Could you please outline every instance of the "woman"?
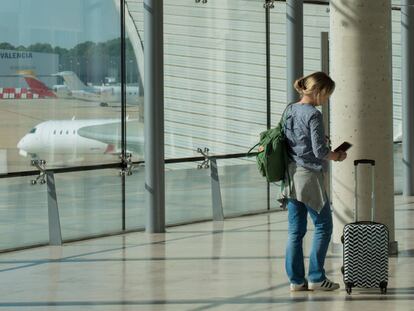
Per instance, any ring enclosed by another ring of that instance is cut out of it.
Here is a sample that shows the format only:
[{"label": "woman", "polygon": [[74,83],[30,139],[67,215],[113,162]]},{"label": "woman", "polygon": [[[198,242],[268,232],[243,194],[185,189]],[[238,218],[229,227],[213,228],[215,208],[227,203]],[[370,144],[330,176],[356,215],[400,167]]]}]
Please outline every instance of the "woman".
[{"label": "woman", "polygon": [[[324,263],[332,232],[332,215],[328,198],[324,186],[324,173],[328,160],[339,161],[344,161],[348,155],[344,152],[331,152],[327,145],[322,119],[322,114],[316,107],[326,103],[333,92],[336,84],[329,76],[322,72],[315,72],[296,81],[294,85],[301,98],[299,102],[290,105],[285,113],[285,132],[288,144],[289,164],[289,174],[288,179],[291,186],[285,188],[285,196],[288,200],[288,237],[285,267],[291,284],[290,287],[291,291],[315,290],[324,290],[329,291],[339,289],[339,284],[331,281],[325,276]],[[309,263],[308,282],[305,276],[302,241],[307,229],[307,219],[308,213],[314,224],[315,228]]]}]

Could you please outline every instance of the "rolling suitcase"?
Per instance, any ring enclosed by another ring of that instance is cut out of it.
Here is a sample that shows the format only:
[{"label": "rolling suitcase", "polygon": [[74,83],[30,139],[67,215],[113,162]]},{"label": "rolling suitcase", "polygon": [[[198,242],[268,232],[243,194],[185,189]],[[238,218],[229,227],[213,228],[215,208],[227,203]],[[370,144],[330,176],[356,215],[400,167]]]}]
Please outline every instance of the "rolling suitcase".
[{"label": "rolling suitcase", "polygon": [[[351,223],[345,225],[342,238],[343,248],[343,263],[342,272],[347,293],[351,294],[353,287],[366,288],[380,288],[382,294],[386,294],[388,282],[388,254],[389,237],[388,228],[383,224],[378,223],[374,221],[375,217],[375,161],[363,159],[354,161],[355,171],[355,222]],[[372,169],[372,192],[371,197],[372,201],[371,214],[371,221],[358,221],[357,176],[357,168],[359,164],[370,164]]]}]

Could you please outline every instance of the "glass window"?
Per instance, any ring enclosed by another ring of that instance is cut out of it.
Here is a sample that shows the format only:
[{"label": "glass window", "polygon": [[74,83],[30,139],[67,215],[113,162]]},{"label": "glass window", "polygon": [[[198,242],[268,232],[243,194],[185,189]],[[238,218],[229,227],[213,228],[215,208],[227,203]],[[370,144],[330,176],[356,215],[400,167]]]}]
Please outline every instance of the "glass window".
[{"label": "glass window", "polygon": [[[31,159],[44,159],[50,168],[119,162],[122,145],[120,27],[119,0],[41,0],[14,1],[4,0],[0,12],[0,108],[4,108],[0,116],[0,173],[32,169]],[[180,158],[198,155],[197,150],[208,148],[210,154],[246,153],[258,140],[260,132],[266,129],[266,30],[263,2],[234,0],[180,4],[173,0],[164,0],[164,60],[165,148],[166,158]],[[145,170],[137,166],[131,176],[125,176],[125,189],[116,169],[55,175],[63,238],[69,240],[122,231],[123,188],[125,190],[126,220],[127,229],[139,229],[145,226]],[[0,249],[48,242],[46,187],[24,178],[0,179],[0,217],[6,224],[0,231]],[[127,126],[126,149],[134,161],[144,160],[144,106],[143,69],[144,33],[143,0],[127,1],[128,13],[126,17],[126,80]],[[197,169],[198,163],[183,163],[165,165],[166,195],[166,223],[174,224],[213,218],[211,169]],[[224,215],[231,216],[267,210],[267,182],[258,173],[254,158],[217,160]],[[271,11],[270,50],[271,114],[273,127],[278,121],[286,103],[286,3],[277,2]],[[304,75],[321,69],[321,31],[329,31],[329,14],[327,5],[304,4]],[[393,67],[394,133],[401,133],[401,73],[400,12],[395,9],[392,13],[393,31]],[[270,209],[279,208],[279,185],[270,185]],[[394,145],[396,172],[401,175],[401,145]],[[397,189],[403,188],[400,178],[395,184]],[[401,4],[400,0],[393,0],[393,4]],[[77,135],[71,139],[66,135]]]},{"label": "glass window", "polygon": [[197,163],[180,163],[176,164],[168,164],[165,168],[166,224],[174,224],[200,220],[212,219],[211,180],[210,173],[210,169],[197,169]]},{"label": "glass window", "polygon": [[[0,99],[0,105],[10,111],[0,114],[0,145],[8,149],[7,163],[8,171],[15,171],[31,169],[31,161],[34,155],[38,158],[46,160],[48,168],[66,166],[89,165],[119,161],[113,154],[104,153],[109,145],[120,145],[120,132],[109,132],[105,124],[121,122],[120,109],[114,109],[107,106],[120,107],[120,15],[115,0],[74,0],[66,1],[42,0],[40,5],[38,0],[17,1],[11,0],[4,0],[0,9],[0,70],[3,74],[0,78],[0,88],[7,89],[15,96]],[[41,130],[41,134],[36,141],[28,143],[22,138],[36,128]],[[73,127],[80,132],[76,140],[69,143],[64,135],[70,135]],[[136,55],[132,52],[129,57],[133,62]],[[61,136],[49,137],[57,133],[56,128]],[[111,92],[99,92],[108,88]]]},{"label": "glass window", "polygon": [[259,134],[266,126],[266,73],[265,42],[266,36],[263,3],[256,1],[245,1],[233,0],[202,3],[184,6],[178,5],[175,0],[165,0],[164,5],[164,15],[165,65],[164,69],[165,85],[165,146],[166,158],[179,158],[197,155],[197,148],[208,148],[211,154],[239,153],[246,152],[255,144]]},{"label": "glass window", "polygon": [[224,214],[226,216],[234,216],[254,212],[267,210],[267,183],[265,178],[259,174],[256,163],[250,158],[241,158],[239,159],[218,160],[218,170],[221,188],[221,192]]},{"label": "glass window", "polygon": [[133,169],[133,174],[129,176],[126,176],[125,185],[126,217],[126,229],[129,230],[137,229],[141,229],[145,228],[146,217],[145,202],[145,170],[143,166],[138,166]]},{"label": "glass window", "polygon": [[59,210],[62,235],[63,240],[79,239],[84,237],[111,233],[120,232],[122,229],[122,197],[121,178],[118,170],[99,170],[95,171],[55,174],[56,191]]},{"label": "glass window", "polygon": [[1,221],[0,232],[0,250],[15,248],[39,244],[45,244],[49,242],[48,216],[47,195],[47,190],[46,185],[38,183],[32,186],[31,180],[36,176],[31,177],[20,177],[16,178],[0,179],[0,217]]}]

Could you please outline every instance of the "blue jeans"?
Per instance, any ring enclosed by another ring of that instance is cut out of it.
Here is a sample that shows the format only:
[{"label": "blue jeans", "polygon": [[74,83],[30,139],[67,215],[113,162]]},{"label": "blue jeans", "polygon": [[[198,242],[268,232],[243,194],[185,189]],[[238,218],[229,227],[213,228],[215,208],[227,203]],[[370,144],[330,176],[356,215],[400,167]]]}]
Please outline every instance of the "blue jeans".
[{"label": "blue jeans", "polygon": [[332,213],[330,207],[329,202],[325,205],[319,214],[315,211],[301,202],[290,199],[288,201],[288,240],[286,252],[286,258],[285,265],[287,274],[291,283],[296,284],[302,284],[305,279],[305,274],[303,252],[302,242],[307,230],[307,214],[309,213],[310,217],[314,223],[315,229],[312,246],[310,254],[308,280],[313,283],[323,281],[326,277],[325,275],[324,264],[332,232]]}]

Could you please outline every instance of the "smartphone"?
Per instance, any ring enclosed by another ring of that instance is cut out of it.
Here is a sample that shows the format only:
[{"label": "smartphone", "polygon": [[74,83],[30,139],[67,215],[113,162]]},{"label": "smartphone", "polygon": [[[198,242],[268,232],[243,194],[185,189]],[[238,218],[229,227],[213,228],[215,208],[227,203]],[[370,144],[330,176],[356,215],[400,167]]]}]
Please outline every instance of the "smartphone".
[{"label": "smartphone", "polygon": [[353,145],[348,142],[344,142],[333,151],[335,152],[341,151],[346,152],[349,148],[353,147],[351,146]]}]

